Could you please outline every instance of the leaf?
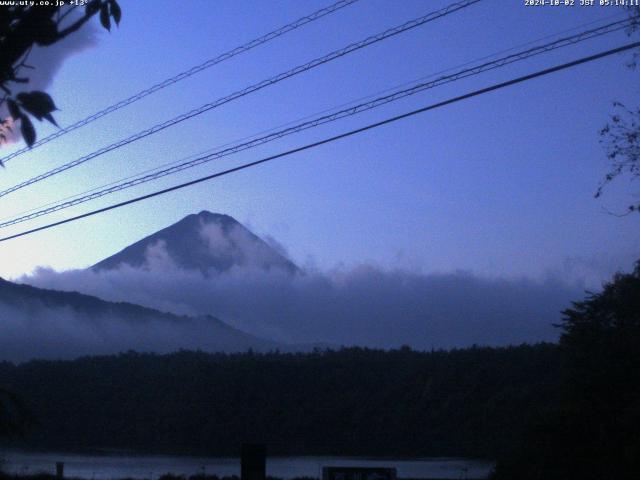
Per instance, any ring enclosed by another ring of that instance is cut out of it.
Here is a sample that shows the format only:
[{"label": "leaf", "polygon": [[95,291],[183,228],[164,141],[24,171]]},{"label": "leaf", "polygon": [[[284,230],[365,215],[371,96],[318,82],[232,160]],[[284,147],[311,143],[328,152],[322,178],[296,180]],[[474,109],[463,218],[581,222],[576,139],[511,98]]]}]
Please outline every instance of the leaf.
[{"label": "leaf", "polygon": [[116,0],[109,0],[110,9],[111,15],[115,21],[116,25],[119,25],[121,18],[121,9]]},{"label": "leaf", "polygon": [[31,121],[26,115],[21,115],[20,119],[21,121],[21,132],[24,139],[29,147],[30,147],[34,144],[36,139],[36,135],[35,130]]},{"label": "leaf", "polygon": [[48,113],[42,116],[51,123],[55,125],[56,127],[60,127],[59,126],[53,117],[50,113]]},{"label": "leaf", "polygon": [[7,104],[9,112],[12,118],[15,120],[19,118],[21,114],[20,109],[17,103],[12,99],[7,99]]},{"label": "leaf", "polygon": [[37,28],[34,32],[34,39],[36,44],[45,46],[50,45],[54,43],[58,40],[58,29],[56,23],[52,19],[44,18],[40,23]]},{"label": "leaf", "polygon": [[109,7],[107,3],[101,5],[100,10],[100,21],[104,28],[110,31],[111,23],[110,24]]},{"label": "leaf", "polygon": [[97,13],[100,8],[100,0],[92,0],[86,5],[85,10],[85,15],[87,16],[91,16],[96,13]]},{"label": "leaf", "polygon": [[24,92],[17,95],[17,99],[21,104],[24,109],[25,109],[39,120],[48,117],[46,116],[57,109],[51,97],[47,93],[38,91],[33,91],[31,92]]}]

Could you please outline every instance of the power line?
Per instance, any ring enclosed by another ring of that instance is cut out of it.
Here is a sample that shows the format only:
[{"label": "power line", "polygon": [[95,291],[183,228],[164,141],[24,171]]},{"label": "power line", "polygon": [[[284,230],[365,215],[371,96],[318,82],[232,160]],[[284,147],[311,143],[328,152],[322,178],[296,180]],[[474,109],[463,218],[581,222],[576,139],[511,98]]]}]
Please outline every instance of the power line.
[{"label": "power line", "polygon": [[377,122],[331,137],[232,168],[190,181],[144,195],[76,216],[1,238],[0,243],[10,240],[92,216],[178,190],[268,162],[342,139],[385,125],[454,103],[537,78],[635,48],[640,47],[640,42],[634,42],[623,46],[542,70],[507,81],[477,90],[433,104]]},{"label": "power line", "polygon": [[440,18],[477,3],[483,0],[464,0],[452,4],[444,8],[414,19],[358,42],[352,44],[272,77],[250,86],[183,114],[100,149],[73,161],[65,164],[4,190],[0,192],[1,197],[79,165],[106,153],[151,135],[208,111],[299,74],[376,43]]},{"label": "power line", "polygon": [[[625,13],[617,13],[571,27],[552,34],[541,37],[474,59],[421,77],[417,79],[380,90],[368,95],[346,102],[334,107],[321,110],[309,115],[258,132],[208,149],[188,156],[188,157],[168,162],[108,183],[94,187],[88,190],[59,199],[42,205],[18,212],[14,215],[23,215],[63,201],[78,197],[115,184],[119,182],[131,179],[192,158],[206,154],[235,143],[257,137],[262,135],[313,117],[322,114],[366,100],[371,99],[377,96],[439,75],[485,60],[546,40],[596,24],[605,22],[614,18],[623,18],[630,21]],[[12,217],[5,217],[1,221],[6,220]]]},{"label": "power line", "polygon": [[359,0],[341,0],[331,5],[325,7],[264,35],[206,61],[152,86],[78,121],[67,127],[58,130],[52,134],[36,142],[30,147],[24,147],[0,159],[0,165],[22,154],[84,126],[98,119],[140,100],[145,97],[207,69],[295,30],[305,25],[337,11],[358,1]]},{"label": "power line", "polygon": [[439,78],[429,82],[424,82],[369,101],[280,130],[215,152],[189,159],[185,159],[180,163],[172,162],[171,166],[160,170],[154,168],[151,173],[128,177],[118,183],[117,181],[75,196],[37,208],[11,219],[0,222],[0,228],[6,227],[27,221],[90,201],[126,189],[136,186],[224,157],[312,128],[358,114],[438,86],[492,70],[551,51],[624,29],[629,25],[629,20],[622,20],[537,46]]},{"label": "power line", "polygon": [[104,184],[93,187],[87,190],[52,201],[16,213],[12,216],[1,218],[0,222],[14,218],[16,215],[21,216],[72,199],[83,196],[88,194],[146,174],[196,158],[242,141],[253,139],[277,130],[320,115],[367,100],[372,99],[378,96],[443,74],[485,60],[546,40],[602,22],[621,17],[629,21],[625,13],[617,13],[571,27],[552,34],[541,37],[459,64],[420,77],[416,79],[398,84],[329,108],[324,109],[267,129],[230,141],[215,146],[180,159],[171,161]]}]

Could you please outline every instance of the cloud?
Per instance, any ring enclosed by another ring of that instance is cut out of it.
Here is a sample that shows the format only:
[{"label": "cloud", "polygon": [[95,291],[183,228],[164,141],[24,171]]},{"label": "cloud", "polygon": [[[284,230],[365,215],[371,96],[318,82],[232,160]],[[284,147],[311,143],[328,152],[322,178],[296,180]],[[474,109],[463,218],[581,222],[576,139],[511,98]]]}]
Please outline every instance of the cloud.
[{"label": "cloud", "polygon": [[595,291],[600,289],[604,282],[609,281],[615,273],[627,271],[638,259],[638,253],[629,251],[617,251],[615,252],[601,252],[600,254],[591,256],[574,256],[566,258],[558,269],[549,272],[550,275],[565,279],[565,281],[573,283],[583,283],[586,289]]},{"label": "cloud", "polygon": [[238,224],[225,227],[217,222],[206,222],[200,218],[200,236],[207,250],[206,255],[215,258],[226,258],[231,265],[238,267],[252,269],[268,269],[272,267],[283,267],[284,247],[278,244],[272,247],[274,240],[270,239],[272,243],[263,242],[243,226]]},{"label": "cloud", "polygon": [[[551,325],[560,321],[560,311],[570,306],[570,301],[583,297],[581,285],[567,283],[552,277],[541,280],[485,278],[466,272],[423,274],[401,270],[388,270],[366,265],[323,272],[311,269],[295,273],[281,269],[260,269],[262,258],[258,255],[223,272],[214,271],[204,272],[180,268],[167,256],[163,243],[157,243],[147,250],[147,264],[145,270],[122,265],[118,269],[101,271],[77,270],[62,272],[42,268],[20,281],[37,286],[61,290],[75,290],[113,301],[126,301],[180,314],[197,315],[213,315],[247,332],[279,341],[297,343],[320,342],[338,345],[359,345],[377,347],[393,347],[406,344],[419,349],[462,347],[474,344],[503,345],[556,340],[559,332]],[[202,229],[218,253],[222,241],[218,232]]]}]

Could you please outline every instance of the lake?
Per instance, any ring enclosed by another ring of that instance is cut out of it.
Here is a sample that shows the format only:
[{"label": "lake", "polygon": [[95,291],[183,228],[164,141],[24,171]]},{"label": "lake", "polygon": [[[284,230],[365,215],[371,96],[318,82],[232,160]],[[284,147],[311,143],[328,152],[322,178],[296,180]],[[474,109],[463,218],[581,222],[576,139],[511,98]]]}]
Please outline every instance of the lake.
[{"label": "lake", "polygon": [[[0,457],[3,461],[2,467],[7,473],[30,474],[42,472],[55,473],[55,462],[65,462],[65,476],[99,480],[127,478],[156,480],[162,474],[170,472],[175,474],[188,475],[207,473],[221,476],[240,475],[240,458],[193,457],[154,455],[90,455],[46,452],[42,453],[6,451],[0,453]],[[454,458],[394,459],[373,459],[369,458],[305,456],[306,457],[275,457],[267,458],[267,475],[284,478],[307,476],[320,478],[322,466],[396,467],[399,478],[479,479],[487,478],[493,466],[491,462]]]}]

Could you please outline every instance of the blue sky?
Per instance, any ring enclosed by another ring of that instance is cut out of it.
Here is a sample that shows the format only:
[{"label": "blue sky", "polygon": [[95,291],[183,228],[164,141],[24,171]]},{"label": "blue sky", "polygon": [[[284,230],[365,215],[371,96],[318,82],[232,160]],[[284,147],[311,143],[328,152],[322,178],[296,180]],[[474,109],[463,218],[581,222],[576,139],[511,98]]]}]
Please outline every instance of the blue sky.
[{"label": "blue sky", "polygon": [[[185,216],[204,209],[232,215],[260,235],[270,235],[285,247],[295,262],[325,269],[362,263],[427,272],[466,270],[485,276],[589,275],[602,278],[638,257],[639,217],[614,218],[603,210],[622,211],[638,192],[626,178],[613,184],[599,201],[592,197],[608,166],[597,136],[617,100],[633,104],[640,90],[636,73],[625,67],[626,56],[614,57],[437,110],[339,142],[159,198],[0,245],[0,276],[15,277],[44,264],[59,269],[82,268]],[[616,7],[525,7],[521,1],[489,0],[363,50],[202,115],[142,141],[103,156],[80,167],[0,200],[2,217],[157,166],[457,65],[622,12]],[[63,126],[151,85],[326,5],[329,1],[122,1],[123,22],[109,34],[95,27],[92,40],[85,35],[70,39],[69,49],[81,50],[65,60],[48,88],[60,109],[55,118]],[[2,189],[167,119],[362,38],[447,5],[448,1],[361,0],[348,8],[204,72],[10,162],[0,175]],[[27,224],[4,230],[9,233],[95,208],[310,142],[341,131],[629,41],[621,32],[419,94],[401,102],[294,136]],[[52,132],[54,127],[40,125],[39,136]]]}]

